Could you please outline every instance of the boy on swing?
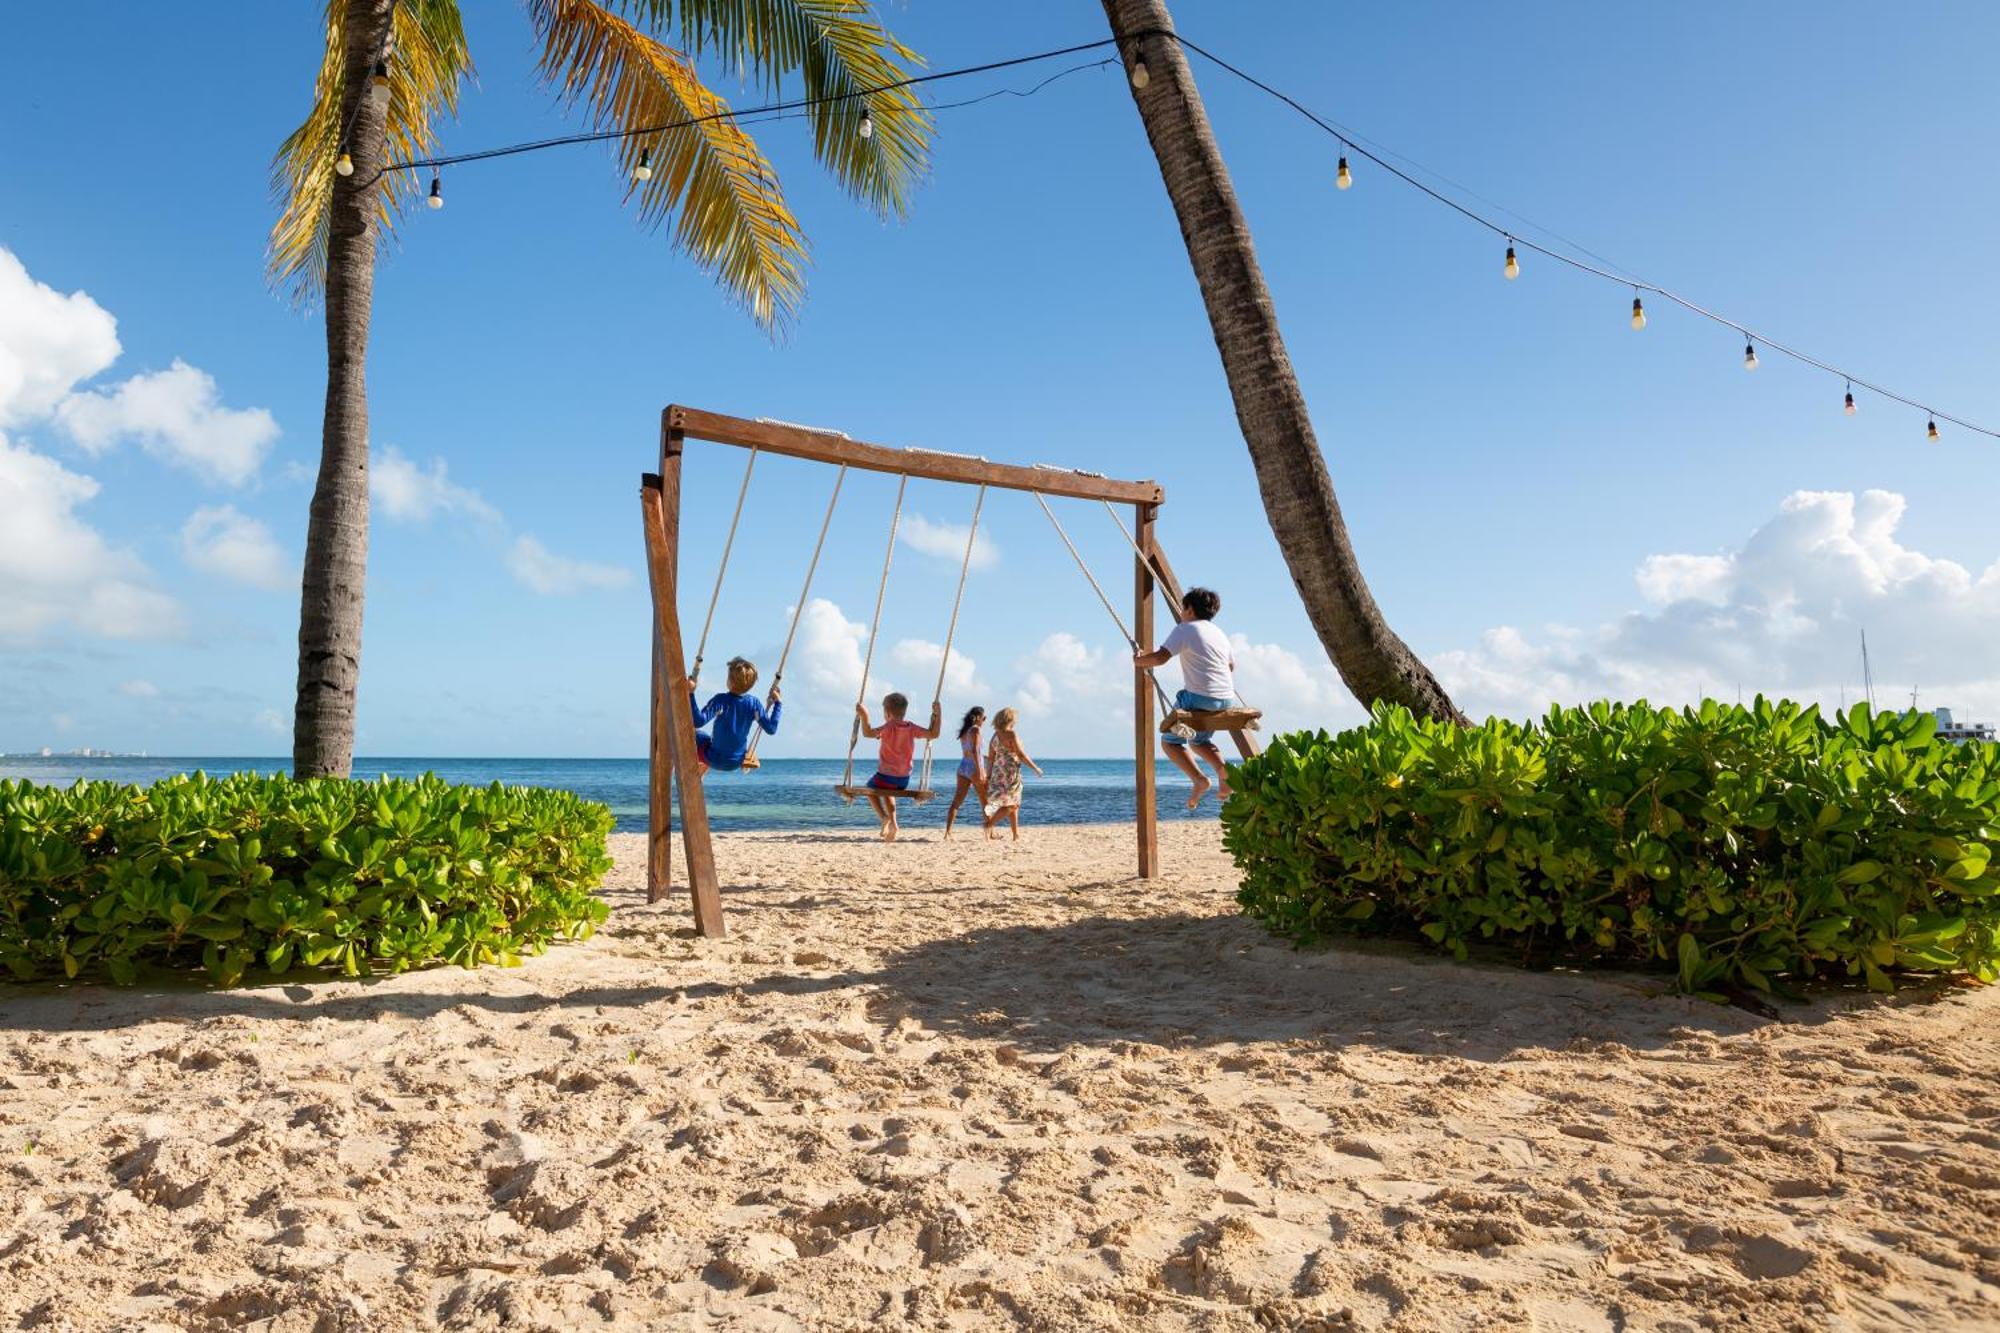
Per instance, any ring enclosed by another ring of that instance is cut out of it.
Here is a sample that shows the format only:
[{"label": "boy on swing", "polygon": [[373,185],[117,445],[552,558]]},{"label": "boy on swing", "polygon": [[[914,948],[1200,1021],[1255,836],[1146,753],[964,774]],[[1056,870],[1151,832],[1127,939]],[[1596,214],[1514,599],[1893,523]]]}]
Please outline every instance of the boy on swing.
[{"label": "boy on swing", "polygon": [[929,728],[921,728],[906,719],[908,700],[901,692],[893,692],[884,697],[882,704],[885,720],[879,729],[871,725],[865,705],[857,702],[856,711],[862,736],[880,740],[878,770],[867,782],[869,801],[881,823],[881,836],[885,842],[894,842],[899,832],[896,798],[879,793],[908,790],[916,739],[935,740],[941,733],[941,704],[934,700]]},{"label": "boy on swing", "polygon": [[712,733],[696,732],[699,771],[705,775],[711,768],[727,772],[743,769],[754,727],[761,727],[767,736],[777,733],[781,710],[780,691],[774,683],[763,705],[748,693],[758,681],[758,668],[744,657],[731,658],[727,668],[727,692],[714,694],[705,706],[696,706],[693,698],[694,680],[690,677],[690,705],[696,729],[712,723]]},{"label": "boy on swing", "polygon": [[[1211,589],[1190,587],[1184,595],[1180,620],[1162,641],[1160,648],[1135,654],[1134,663],[1141,668],[1156,668],[1179,655],[1184,685],[1174,699],[1175,709],[1208,712],[1236,707],[1233,650],[1226,635],[1212,623],[1221,608],[1221,597]],[[1187,737],[1170,733],[1162,737],[1163,752],[1194,784],[1186,807],[1192,812],[1213,784],[1221,801],[1230,797],[1224,760],[1213,742],[1214,732],[1202,731]],[[1191,748],[1215,774],[1214,785],[1201,771],[1188,752]]]}]

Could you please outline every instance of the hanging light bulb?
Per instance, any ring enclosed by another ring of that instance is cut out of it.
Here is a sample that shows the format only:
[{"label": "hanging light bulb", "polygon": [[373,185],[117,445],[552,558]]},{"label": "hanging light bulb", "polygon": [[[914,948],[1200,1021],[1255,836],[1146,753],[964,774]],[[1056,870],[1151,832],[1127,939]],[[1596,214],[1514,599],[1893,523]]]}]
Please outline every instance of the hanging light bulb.
[{"label": "hanging light bulb", "polygon": [[1150,82],[1150,73],[1144,57],[1136,49],[1130,75],[1130,81],[1134,89],[1144,90]]},{"label": "hanging light bulb", "polygon": [[650,162],[650,149],[642,148],[640,159],[631,174],[634,181],[640,183],[650,180],[653,172]]},{"label": "hanging light bulb", "polygon": [[1339,158],[1335,182],[1337,189],[1344,190],[1351,188],[1353,181],[1347,158],[1343,155]]},{"label": "hanging light bulb", "polygon": [[1940,432],[1934,417],[1928,419],[1927,436],[1929,440],[1934,442],[1940,440]]},{"label": "hanging light bulb", "polygon": [[1634,330],[1643,330],[1646,326],[1647,320],[1641,298],[1635,296],[1632,303],[1631,326]]},{"label": "hanging light bulb", "polygon": [[427,202],[429,207],[434,210],[442,209],[444,205],[444,199],[441,192],[441,177],[435,173],[431,183]]},{"label": "hanging light bulb", "polygon": [[1857,409],[1854,397],[1852,393],[1850,384],[1844,396],[1844,403],[1843,410],[1844,414],[1850,417],[1856,415]]},{"label": "hanging light bulb", "polygon": [[371,85],[374,89],[386,91],[390,85],[389,73],[386,61],[377,61],[373,67],[371,75]]},{"label": "hanging light bulb", "polygon": [[1503,272],[1506,279],[1511,280],[1516,279],[1521,271],[1514,246],[1510,243],[1506,250]]},{"label": "hanging light bulb", "polygon": [[338,156],[333,168],[339,177],[352,177],[354,170],[354,166],[351,156],[347,151],[343,150]]},{"label": "hanging light bulb", "polygon": [[871,114],[868,109],[864,108],[863,116],[858,131],[859,137],[865,140],[872,138],[874,131]]},{"label": "hanging light bulb", "polygon": [[1747,371],[1755,371],[1758,367],[1759,363],[1753,343],[1746,341],[1744,360],[1744,366]]}]

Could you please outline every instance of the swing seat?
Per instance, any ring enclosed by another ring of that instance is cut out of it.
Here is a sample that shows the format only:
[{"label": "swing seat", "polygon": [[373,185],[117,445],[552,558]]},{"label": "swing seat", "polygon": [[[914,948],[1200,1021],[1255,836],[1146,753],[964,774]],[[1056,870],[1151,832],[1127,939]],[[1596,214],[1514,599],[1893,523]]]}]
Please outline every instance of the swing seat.
[{"label": "swing seat", "polygon": [[862,785],[849,785],[835,784],[835,791],[851,804],[855,799],[871,796],[883,796],[895,799],[908,799],[920,804],[929,801],[936,793],[930,789],[880,789]]},{"label": "swing seat", "polygon": [[1158,727],[1161,734],[1173,734],[1177,732],[1187,735],[1204,731],[1234,732],[1260,729],[1261,710],[1242,707],[1211,711],[1199,711],[1176,709],[1169,712]]},{"label": "swing seat", "polygon": [[755,754],[747,754],[740,765],[740,769],[744,771],[756,770],[761,767],[761,762]]}]

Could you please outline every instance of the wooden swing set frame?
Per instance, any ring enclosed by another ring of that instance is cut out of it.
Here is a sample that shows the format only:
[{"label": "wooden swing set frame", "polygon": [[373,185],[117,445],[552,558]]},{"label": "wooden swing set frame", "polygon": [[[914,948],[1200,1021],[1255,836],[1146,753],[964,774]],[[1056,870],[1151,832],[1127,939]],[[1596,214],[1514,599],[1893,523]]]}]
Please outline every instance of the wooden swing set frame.
[{"label": "wooden swing set frame", "polygon": [[[1135,525],[1126,534],[1134,550],[1134,604],[1129,638],[1146,647],[1154,643],[1153,597],[1157,589],[1174,615],[1182,603],[1182,589],[1157,541],[1156,523],[1165,492],[1156,482],[1116,480],[1085,472],[997,463],[961,455],[864,443],[831,431],[724,415],[672,404],[663,411],[658,472],[642,476],[641,503],[654,624],[652,664],[647,878],[648,902],[658,902],[671,891],[672,788],[678,786],[684,856],[698,935],[719,938],[725,931],[705,795],[698,767],[687,659],[678,611],[679,545],[684,445],[691,439],[891,475],[1029,492],[1041,499],[1060,497],[1133,505]],[[1155,683],[1147,669],[1134,666],[1134,739],[1138,877],[1158,875],[1155,747]],[[1256,753],[1247,729],[1256,724],[1253,709],[1193,717],[1230,733],[1241,756]],[[1096,583],[1072,544],[1071,552],[1096,589]]]}]

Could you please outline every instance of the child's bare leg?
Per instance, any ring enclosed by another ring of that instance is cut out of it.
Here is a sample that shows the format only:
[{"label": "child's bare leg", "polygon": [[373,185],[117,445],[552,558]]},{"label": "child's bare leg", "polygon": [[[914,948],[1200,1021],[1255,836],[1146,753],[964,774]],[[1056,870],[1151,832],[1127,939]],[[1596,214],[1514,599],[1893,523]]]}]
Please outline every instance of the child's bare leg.
[{"label": "child's bare leg", "polygon": [[884,807],[886,803],[885,798],[872,791],[866,795],[871,808],[876,815],[883,834],[886,838],[888,815]]},{"label": "child's bare leg", "polygon": [[897,802],[892,798],[884,797],[884,803],[886,811],[883,833],[884,840],[888,842],[895,842],[899,831]]},{"label": "child's bare leg", "polygon": [[985,814],[983,824],[986,838],[991,841],[994,836],[994,827],[1000,815],[1000,810],[994,810]]},{"label": "child's bare leg", "polygon": [[1187,809],[1194,810],[1211,785],[1209,779],[1203,775],[1193,759],[1187,752],[1188,746],[1162,742],[1161,750],[1178,769],[1190,779],[1194,789],[1187,802]]},{"label": "child's bare leg", "polygon": [[946,840],[950,839],[954,821],[971,785],[971,780],[960,774],[956,780],[956,788],[954,796],[947,810],[943,835]]},{"label": "child's bare leg", "polygon": [[1019,807],[1017,803],[1007,808],[1008,819],[1013,839],[1019,840]]},{"label": "child's bare leg", "polygon": [[1212,744],[1191,747],[1214,772],[1218,798],[1225,801],[1232,794],[1227,783],[1225,762],[1218,748]]}]

